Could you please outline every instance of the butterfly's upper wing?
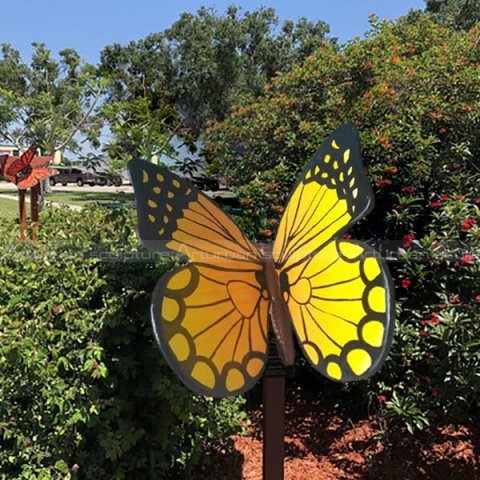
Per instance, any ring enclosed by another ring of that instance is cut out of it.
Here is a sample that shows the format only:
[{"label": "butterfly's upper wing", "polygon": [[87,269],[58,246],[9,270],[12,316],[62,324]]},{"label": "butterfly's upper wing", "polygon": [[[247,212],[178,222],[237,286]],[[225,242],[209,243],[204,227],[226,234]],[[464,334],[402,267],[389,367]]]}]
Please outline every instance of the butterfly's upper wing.
[{"label": "butterfly's upper wing", "polygon": [[252,263],[257,264],[263,260],[260,253],[228,215],[201,192],[184,179],[166,169],[149,162],[134,159],[128,166],[135,191],[139,234],[144,245],[154,251],[165,252],[186,257],[191,261],[202,263],[216,261],[221,257],[224,267],[227,263],[235,269],[251,268]]},{"label": "butterfly's upper wing", "polygon": [[53,156],[35,156],[32,161],[31,164],[32,168],[37,169],[35,168],[45,167],[49,162],[53,160]]},{"label": "butterfly's upper wing", "polygon": [[267,345],[268,297],[263,276],[262,256],[229,217],[217,206],[188,182],[168,170],[145,161],[133,161],[128,164],[136,198],[139,234],[143,243],[152,250],[185,256],[191,263],[161,278],[155,290],[152,303],[152,317],[156,337],[163,353],[171,367],[188,387],[200,393],[217,397],[238,394],[250,389],[261,376],[266,360]]},{"label": "butterfly's upper wing", "polygon": [[373,208],[374,199],[372,190],[364,173],[361,158],[361,149],[358,134],[353,124],[344,124],[328,137],[302,171],[295,184],[286,209],[280,223],[273,249],[273,256],[278,269],[287,269],[313,254],[335,236],[344,232]]},{"label": "butterfly's upper wing", "polygon": [[7,175],[14,176],[20,172],[26,167],[31,164],[32,161],[35,156],[38,147],[34,144],[17,159],[8,167],[7,171]]},{"label": "butterfly's upper wing", "polygon": [[345,124],[329,136],[302,172],[296,184],[279,227],[279,232],[273,248],[273,257],[279,275],[284,298],[289,308],[295,332],[304,353],[314,367],[331,379],[345,381],[367,378],[378,370],[389,350],[393,329],[393,291],[387,267],[374,251],[365,244],[337,239],[373,207],[373,194],[364,172],[358,135],[353,124]]}]

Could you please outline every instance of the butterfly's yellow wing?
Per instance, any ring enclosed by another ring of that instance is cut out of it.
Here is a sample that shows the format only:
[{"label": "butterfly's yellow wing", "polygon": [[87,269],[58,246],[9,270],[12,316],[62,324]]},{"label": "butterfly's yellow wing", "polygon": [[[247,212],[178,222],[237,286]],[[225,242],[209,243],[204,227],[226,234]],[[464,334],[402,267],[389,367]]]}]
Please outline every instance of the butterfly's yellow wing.
[{"label": "butterfly's yellow wing", "polygon": [[279,231],[273,247],[273,257],[280,279],[284,299],[288,306],[296,334],[303,352],[313,366],[329,378],[340,381],[358,380],[371,376],[381,365],[388,352],[393,332],[393,291],[387,267],[367,245],[338,238],[373,207],[373,194],[363,171],[358,134],[351,123],[338,128],[324,143],[300,175],[279,226]]},{"label": "butterfly's yellow wing", "polygon": [[186,181],[166,169],[145,161],[132,161],[128,165],[136,196],[139,234],[143,243],[151,250],[176,254],[186,257],[191,262],[160,279],[154,292],[152,304],[152,317],[155,335],[165,357],[172,368],[187,386],[197,392],[216,397],[238,394],[250,389],[260,377],[265,366],[267,347],[267,328],[269,301],[263,276],[262,255],[227,215],[210,200]]}]

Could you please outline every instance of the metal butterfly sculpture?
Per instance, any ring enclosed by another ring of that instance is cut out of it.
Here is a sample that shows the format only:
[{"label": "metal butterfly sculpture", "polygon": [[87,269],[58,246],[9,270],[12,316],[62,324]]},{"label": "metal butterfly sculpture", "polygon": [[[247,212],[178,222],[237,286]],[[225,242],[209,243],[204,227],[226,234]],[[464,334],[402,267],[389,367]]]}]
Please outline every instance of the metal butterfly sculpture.
[{"label": "metal butterfly sculpture", "polygon": [[41,179],[49,177],[59,172],[48,168],[41,168],[54,158],[50,156],[35,156],[38,148],[36,144],[34,144],[19,157],[4,155],[0,156],[0,178],[3,177],[16,185],[20,189],[27,189],[36,185]]},{"label": "metal butterfly sculpture", "polygon": [[342,235],[373,208],[373,193],[364,172],[358,133],[352,124],[344,124],[328,137],[299,175],[280,223],[273,246],[257,248],[226,213],[184,179],[152,163],[134,160],[128,164],[136,198],[139,235],[145,246],[154,251],[167,252],[187,258],[189,262],[160,279],[154,291],[151,310],[155,336],[168,363],[184,383],[196,392],[215,397],[237,395],[250,389],[261,377],[266,364],[269,331],[274,334],[280,359],[286,366],[294,363],[295,353],[292,329],[304,355],[315,369],[332,380],[346,382],[368,378],[381,367],[390,348],[394,323],[393,287],[387,267],[372,248],[361,242],[343,239]]}]

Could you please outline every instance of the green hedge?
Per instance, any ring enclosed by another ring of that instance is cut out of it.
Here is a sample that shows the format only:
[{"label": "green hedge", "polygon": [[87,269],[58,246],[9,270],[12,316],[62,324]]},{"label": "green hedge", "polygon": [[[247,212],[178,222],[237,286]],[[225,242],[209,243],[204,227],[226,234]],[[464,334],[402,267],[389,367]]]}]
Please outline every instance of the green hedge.
[{"label": "green hedge", "polygon": [[24,479],[80,478],[111,479],[138,478],[182,478],[205,461],[202,454],[205,448],[220,448],[228,442],[228,437],[241,429],[241,400],[216,401],[195,396],[183,387],[163,361],[153,339],[149,317],[150,295],[158,278],[174,265],[171,259],[145,260],[148,254],[140,247],[136,235],[133,212],[120,210],[111,211],[97,208],[78,213],[65,210],[48,210],[43,214],[39,242],[21,244],[18,240],[18,225],[6,222],[0,224],[0,479]]}]

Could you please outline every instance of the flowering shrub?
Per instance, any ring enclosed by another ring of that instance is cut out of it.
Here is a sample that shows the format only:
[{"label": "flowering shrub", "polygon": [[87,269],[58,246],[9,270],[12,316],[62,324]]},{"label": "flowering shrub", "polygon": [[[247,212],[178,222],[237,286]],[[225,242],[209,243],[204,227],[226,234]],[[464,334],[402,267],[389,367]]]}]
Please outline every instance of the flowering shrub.
[{"label": "flowering shrub", "polygon": [[51,210],[43,214],[39,243],[31,244],[18,242],[18,224],[0,223],[0,479],[47,479],[86,478],[105,479],[185,477],[189,471],[205,461],[203,449],[223,445],[231,434],[239,430],[241,400],[215,401],[194,395],[183,387],[164,362],[153,339],[149,317],[150,296],[157,279],[173,265],[171,260],[146,261],[149,255],[139,247],[133,213],[120,210],[110,211],[97,208],[80,212]]},{"label": "flowering shrub", "polygon": [[390,265],[395,280],[397,303],[397,327],[392,352],[384,368],[366,386],[371,399],[381,398],[387,412],[402,418],[411,429],[420,428],[432,418],[463,419],[479,409],[480,390],[479,291],[480,201],[478,192],[480,147],[478,132],[480,125],[480,29],[476,27],[467,32],[457,32],[441,27],[423,13],[415,12],[394,22],[371,19],[371,30],[362,41],[357,39],[340,48],[327,43],[290,72],[273,77],[265,87],[265,95],[232,110],[230,117],[221,124],[214,124],[206,136],[206,152],[237,192],[246,212],[239,221],[258,241],[274,237],[277,225],[295,177],[328,134],[345,121],[353,121],[359,129],[367,174],[374,189],[377,208],[348,234],[382,244],[398,260]]}]

